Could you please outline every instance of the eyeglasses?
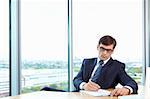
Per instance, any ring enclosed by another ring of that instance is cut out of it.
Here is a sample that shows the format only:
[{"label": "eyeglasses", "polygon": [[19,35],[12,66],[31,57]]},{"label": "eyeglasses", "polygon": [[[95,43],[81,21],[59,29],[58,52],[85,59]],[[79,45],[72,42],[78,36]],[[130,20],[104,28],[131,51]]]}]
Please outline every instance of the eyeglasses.
[{"label": "eyeglasses", "polygon": [[103,47],[100,47],[100,51],[102,52],[107,51],[109,53],[110,53],[114,50],[112,49],[107,49]]}]

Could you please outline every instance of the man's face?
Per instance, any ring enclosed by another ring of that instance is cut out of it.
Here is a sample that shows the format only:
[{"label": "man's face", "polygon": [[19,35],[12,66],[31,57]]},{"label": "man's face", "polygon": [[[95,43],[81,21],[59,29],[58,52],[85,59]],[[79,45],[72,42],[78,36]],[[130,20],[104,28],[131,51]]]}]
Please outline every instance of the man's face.
[{"label": "man's face", "polygon": [[106,46],[106,45],[101,44],[97,46],[98,54],[99,54],[99,58],[102,60],[106,60],[110,57],[111,57],[112,54],[114,49],[113,48],[114,45],[113,44],[111,45]]}]

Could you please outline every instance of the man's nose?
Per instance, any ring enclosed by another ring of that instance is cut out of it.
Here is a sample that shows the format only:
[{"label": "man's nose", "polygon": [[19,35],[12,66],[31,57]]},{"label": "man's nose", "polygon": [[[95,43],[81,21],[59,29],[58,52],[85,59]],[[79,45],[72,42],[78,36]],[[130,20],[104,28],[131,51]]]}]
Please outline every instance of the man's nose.
[{"label": "man's nose", "polygon": [[104,50],[103,53],[106,54],[107,54],[107,50]]}]

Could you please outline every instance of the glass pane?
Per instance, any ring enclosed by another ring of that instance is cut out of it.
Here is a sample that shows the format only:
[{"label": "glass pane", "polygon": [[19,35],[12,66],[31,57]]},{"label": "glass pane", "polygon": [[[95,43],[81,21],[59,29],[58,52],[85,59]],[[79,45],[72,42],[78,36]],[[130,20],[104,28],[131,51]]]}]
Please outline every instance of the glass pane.
[{"label": "glass pane", "polygon": [[0,97],[8,96],[9,94],[9,0],[0,0],[0,14],[1,12],[0,17]]},{"label": "glass pane", "polygon": [[22,93],[30,92],[35,91],[39,91],[42,87],[47,86],[48,86],[59,89],[68,90],[68,72],[67,51],[68,53],[67,46],[67,0],[21,0],[21,51],[22,79],[22,84],[21,82]]},{"label": "glass pane", "polygon": [[117,40],[117,45],[113,54],[113,58],[125,63],[126,65],[126,70],[129,75],[133,78],[140,84],[142,83],[142,68],[144,68],[143,61],[143,48],[142,50],[143,35],[142,26],[143,28],[142,19],[142,12],[143,8],[142,4],[143,4],[142,0],[73,0],[73,33],[74,57],[73,55],[74,61],[74,76],[76,75],[79,70],[80,69],[83,58],[85,58],[98,57],[97,46],[99,38],[106,34],[111,35]]}]

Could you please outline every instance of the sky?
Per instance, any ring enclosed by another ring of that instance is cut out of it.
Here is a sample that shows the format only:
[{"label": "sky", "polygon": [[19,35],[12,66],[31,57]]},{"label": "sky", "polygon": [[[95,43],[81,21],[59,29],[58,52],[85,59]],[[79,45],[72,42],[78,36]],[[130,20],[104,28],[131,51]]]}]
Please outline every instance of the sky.
[{"label": "sky", "polygon": [[[96,47],[97,47],[97,43],[100,37],[106,34],[113,36],[117,41],[117,46],[113,55],[113,57],[122,60],[126,61],[130,60],[132,61],[141,60],[143,56],[142,33],[143,33],[142,8],[142,0],[85,0],[73,0],[72,19],[72,25],[73,47],[73,56],[75,57],[84,58],[89,57],[93,57],[97,56],[97,52]],[[22,0],[21,5],[21,37],[21,55],[22,59],[35,60],[33,59],[40,60],[56,60],[58,59],[63,60],[67,60],[68,52],[68,37],[67,6],[67,0],[37,0],[39,1],[31,0]],[[1,55],[5,54],[6,55],[8,39],[6,34],[0,34],[0,42],[5,42],[6,44],[0,44],[1,51]],[[0,15],[0,23],[0,27],[4,26],[3,24],[7,22],[7,19],[2,20],[3,16],[4,15]],[[2,28],[0,33],[6,33],[7,28]],[[2,13],[7,16],[6,11]],[[1,8],[5,6],[0,6]],[[1,37],[6,37],[4,38]]]},{"label": "sky", "polygon": [[0,0],[0,14],[1,12],[0,17],[0,59],[8,59],[8,57],[9,53],[8,55],[9,49],[8,51],[9,45],[8,46],[9,43],[9,22],[8,17],[9,19],[8,14],[9,12],[8,11],[9,7],[8,2],[10,1],[6,0]]}]

